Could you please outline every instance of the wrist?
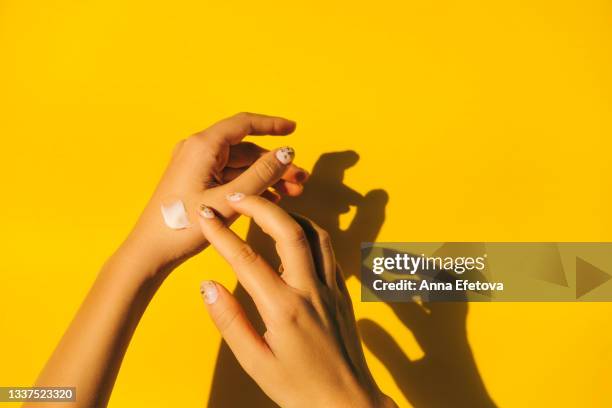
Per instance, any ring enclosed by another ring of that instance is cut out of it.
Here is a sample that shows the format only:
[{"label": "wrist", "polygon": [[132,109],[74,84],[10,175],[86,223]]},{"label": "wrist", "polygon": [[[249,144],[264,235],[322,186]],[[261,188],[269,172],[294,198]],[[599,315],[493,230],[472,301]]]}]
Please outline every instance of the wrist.
[{"label": "wrist", "polygon": [[[173,230],[164,225],[160,214],[152,214],[153,211],[149,205],[121,246],[116,251],[115,255],[135,264],[138,270],[151,277],[166,276],[183,262],[201,251],[207,244],[196,223],[186,229],[178,230]],[[190,219],[197,220],[197,214],[191,214]]]},{"label": "wrist", "polygon": [[135,242],[128,238],[111,256],[105,265],[105,269],[115,270],[130,279],[141,283],[145,283],[151,281],[163,280],[174,268],[171,263],[154,254],[147,251]]}]

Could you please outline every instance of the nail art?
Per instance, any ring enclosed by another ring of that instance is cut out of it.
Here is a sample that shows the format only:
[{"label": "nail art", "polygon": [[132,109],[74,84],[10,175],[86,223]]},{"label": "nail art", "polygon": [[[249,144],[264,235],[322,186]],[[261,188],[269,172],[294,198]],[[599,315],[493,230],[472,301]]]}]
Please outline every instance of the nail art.
[{"label": "nail art", "polygon": [[237,192],[233,193],[232,193],[226,196],[226,198],[228,201],[235,202],[239,201],[245,197],[246,196],[242,193]]},{"label": "nail art", "polygon": [[279,149],[278,149],[275,154],[277,159],[283,164],[288,164],[292,162],[295,156],[295,152],[293,148],[289,147],[283,147]]},{"label": "nail art", "polygon": [[213,304],[217,300],[218,296],[218,290],[215,283],[211,281],[203,281],[200,287],[200,291],[205,303],[209,304]]},{"label": "nail art", "polygon": [[210,208],[203,204],[201,204],[199,213],[201,217],[208,219],[212,219],[216,217],[215,216],[214,211]]}]

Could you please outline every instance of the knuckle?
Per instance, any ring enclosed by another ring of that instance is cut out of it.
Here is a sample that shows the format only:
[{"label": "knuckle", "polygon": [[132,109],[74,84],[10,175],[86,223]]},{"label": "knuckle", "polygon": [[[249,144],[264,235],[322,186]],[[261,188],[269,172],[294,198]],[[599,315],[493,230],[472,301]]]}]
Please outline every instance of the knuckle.
[{"label": "knuckle", "polygon": [[287,227],[284,233],[284,238],[286,241],[288,243],[295,246],[302,246],[307,244],[307,237],[305,232],[299,224],[296,223],[290,227]]},{"label": "knuckle", "polygon": [[251,125],[251,120],[254,115],[248,112],[240,112],[233,116],[233,122],[232,126],[236,126],[239,131],[245,134],[250,133]]},{"label": "knuckle", "polygon": [[206,138],[204,134],[196,135],[190,137],[184,141],[182,148],[186,150],[190,158],[196,158],[202,161],[208,161],[212,163],[221,163],[224,159],[223,150],[214,140]]},{"label": "knuckle", "polygon": [[238,249],[233,256],[233,261],[241,265],[251,265],[256,262],[259,258],[259,254],[253,250],[251,246],[245,243],[238,248]]},{"label": "knuckle", "polygon": [[190,137],[183,141],[183,145],[186,149],[193,150],[200,150],[206,148],[206,142],[204,139],[204,133],[200,133],[202,134],[197,134]]},{"label": "knuckle", "polygon": [[255,163],[254,169],[257,176],[262,183],[267,184],[275,181],[277,171],[276,167],[267,160],[261,160]]},{"label": "knuckle", "polygon": [[282,307],[276,309],[276,319],[280,324],[287,325],[294,325],[298,323],[301,319],[305,312],[307,308],[306,299],[299,296],[295,296],[284,302]]},{"label": "knuckle", "polygon": [[238,119],[249,119],[252,115],[252,113],[246,111],[242,111],[235,114],[234,117]]},{"label": "knuckle", "polygon": [[224,309],[217,315],[216,320],[217,325],[221,333],[227,332],[232,326],[238,317],[240,313],[236,308],[229,307]]}]

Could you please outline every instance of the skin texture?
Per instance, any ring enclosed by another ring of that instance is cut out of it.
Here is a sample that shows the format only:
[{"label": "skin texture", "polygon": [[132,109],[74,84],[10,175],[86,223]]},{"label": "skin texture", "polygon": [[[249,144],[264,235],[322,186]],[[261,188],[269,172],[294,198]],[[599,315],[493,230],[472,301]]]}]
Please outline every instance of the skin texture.
[{"label": "skin texture", "polygon": [[[197,224],[197,204],[204,203],[215,207],[229,224],[238,215],[224,198],[229,192],[239,190],[251,194],[260,194],[273,201],[279,196],[267,189],[273,185],[277,191],[290,195],[299,195],[302,190],[301,184],[308,176],[306,172],[292,164],[283,164],[276,157],[274,152],[269,152],[251,143],[241,142],[246,135],[288,135],[295,129],[295,123],[286,119],[254,114],[242,113],[216,123],[209,128],[178,143],[174,150],[171,160],[158,186],[130,235],[104,265],[91,289],[72,322],[36,382],[36,386],[75,386],[78,394],[76,403],[26,403],[25,407],[61,406],[82,407],[102,407],[107,404],[124,354],[134,331],[146,307],[165,278],[176,266],[208,245]],[[170,199],[183,200],[193,227],[180,230],[170,230],[164,223],[160,209],[162,203]]]},{"label": "skin texture", "polygon": [[394,402],[380,391],[367,367],[357,331],[351,302],[327,232],[308,220],[291,216],[274,204],[258,196],[238,196],[232,193],[227,202],[235,212],[248,216],[275,240],[277,251],[282,263],[282,272],[280,276],[262,257],[226,226],[221,217],[211,218],[209,211],[199,219],[204,236],[231,265],[240,283],[252,298],[266,328],[265,335],[259,335],[234,296],[217,282],[205,281],[202,286],[204,299],[211,317],[226,342],[243,368],[273,401],[284,407],[384,407],[395,406]]}]

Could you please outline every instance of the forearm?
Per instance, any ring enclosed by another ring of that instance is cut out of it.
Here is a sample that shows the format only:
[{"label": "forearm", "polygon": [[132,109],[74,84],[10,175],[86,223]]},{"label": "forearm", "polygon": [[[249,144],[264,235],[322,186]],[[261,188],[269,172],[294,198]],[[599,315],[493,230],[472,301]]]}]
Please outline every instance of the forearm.
[{"label": "forearm", "polygon": [[[110,258],[100,272],[95,282],[66,332],[37,380],[37,386],[65,386],[76,387],[77,402],[70,405],[80,407],[103,406],[107,404],[111,391],[128,344],[137,325],[148,304],[163,280],[164,273],[158,273],[153,266],[131,255],[130,251],[123,247]],[[52,407],[58,407],[57,402]]]}]

